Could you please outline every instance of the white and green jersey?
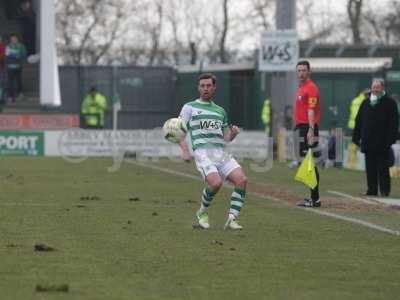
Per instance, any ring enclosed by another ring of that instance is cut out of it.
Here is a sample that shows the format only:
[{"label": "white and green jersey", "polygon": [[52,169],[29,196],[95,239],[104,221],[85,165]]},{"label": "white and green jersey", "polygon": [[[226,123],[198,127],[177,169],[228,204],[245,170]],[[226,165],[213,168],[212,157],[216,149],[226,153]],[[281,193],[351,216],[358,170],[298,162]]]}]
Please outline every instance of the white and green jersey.
[{"label": "white and green jersey", "polygon": [[184,105],[180,114],[180,118],[184,119],[191,137],[193,151],[200,148],[225,148],[224,133],[225,130],[228,126],[228,122],[226,113],[224,109],[213,102],[205,102],[198,99]]}]

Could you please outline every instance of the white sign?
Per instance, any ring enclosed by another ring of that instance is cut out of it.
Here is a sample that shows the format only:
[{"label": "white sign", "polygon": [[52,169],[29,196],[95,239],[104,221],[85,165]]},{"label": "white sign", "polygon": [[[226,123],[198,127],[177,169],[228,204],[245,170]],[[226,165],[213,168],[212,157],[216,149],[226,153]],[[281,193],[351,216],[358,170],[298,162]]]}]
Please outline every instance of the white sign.
[{"label": "white sign", "polygon": [[[130,155],[145,157],[180,157],[180,151],[179,146],[165,140],[161,129],[147,130],[93,130],[70,129],[62,131],[45,131],[45,156],[80,157],[102,156],[106,157]],[[231,143],[227,144],[227,151],[239,158],[243,158],[266,159],[272,157],[272,144],[264,133],[260,131],[256,132],[248,131],[242,133]]]},{"label": "white sign", "polygon": [[231,142],[226,145],[227,151],[237,158],[262,159],[273,159],[273,154],[272,139],[268,138],[264,131],[243,131]]},{"label": "white sign", "polygon": [[262,71],[272,72],[279,71],[294,71],[299,58],[299,47],[297,33],[295,30],[281,30],[283,31],[266,32],[262,34],[261,41],[261,47],[259,53],[259,70]]},{"label": "white sign", "polygon": [[98,156],[109,157],[119,155],[132,155],[158,157],[161,156],[180,156],[180,151],[179,146],[166,141],[163,137],[162,129],[151,130],[95,130],[70,129],[62,131],[45,131],[45,156],[81,157]]}]

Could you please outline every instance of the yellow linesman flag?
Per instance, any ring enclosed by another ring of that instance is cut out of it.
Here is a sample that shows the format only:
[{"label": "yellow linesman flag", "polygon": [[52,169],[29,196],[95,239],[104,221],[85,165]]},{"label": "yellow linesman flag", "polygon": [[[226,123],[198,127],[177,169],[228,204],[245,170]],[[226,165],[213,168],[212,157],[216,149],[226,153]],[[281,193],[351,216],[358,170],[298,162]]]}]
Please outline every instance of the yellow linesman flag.
[{"label": "yellow linesman flag", "polygon": [[302,162],[295,176],[295,180],[302,182],[307,186],[312,189],[314,189],[317,185],[317,180],[316,176],[314,159],[313,158],[311,149],[309,149],[306,156]]}]

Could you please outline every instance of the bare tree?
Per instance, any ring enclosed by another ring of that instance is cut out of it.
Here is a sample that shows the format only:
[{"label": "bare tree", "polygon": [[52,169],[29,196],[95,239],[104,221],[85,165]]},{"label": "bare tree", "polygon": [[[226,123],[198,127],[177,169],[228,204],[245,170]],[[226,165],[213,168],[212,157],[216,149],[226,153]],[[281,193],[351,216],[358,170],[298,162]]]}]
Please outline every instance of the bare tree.
[{"label": "bare tree", "polygon": [[59,34],[58,37],[57,42],[60,54],[66,64],[74,64],[78,62],[77,56],[79,51],[76,46],[73,46],[73,38],[74,40],[73,32],[71,32],[71,27],[73,27],[74,23],[72,20],[73,16],[77,17],[81,17],[82,15],[79,5],[76,0],[72,0],[67,2],[57,2],[57,26]]},{"label": "bare tree", "polygon": [[203,23],[203,19],[200,17],[201,7],[194,5],[193,4],[189,6],[189,2],[185,0],[185,14],[184,18],[188,24],[185,27],[185,43],[189,45],[190,64],[196,64],[202,55],[200,54],[201,50],[205,43],[206,37],[205,33],[202,29],[205,24]]},{"label": "bare tree", "polygon": [[[142,29],[143,31],[148,33],[150,40],[151,45],[149,51],[149,58],[148,65],[154,65],[158,54],[160,54],[160,43],[162,31],[164,14],[163,0],[154,0],[154,6],[149,7],[153,13],[147,14],[148,18]],[[152,14],[155,13],[155,16]]]},{"label": "bare tree", "polygon": [[170,0],[167,7],[166,18],[171,28],[172,34],[172,42],[170,47],[172,51],[173,60],[176,65],[180,65],[181,57],[184,53],[184,49],[180,34],[180,29],[185,25],[180,13],[180,9],[182,6],[182,0]]},{"label": "bare tree", "polygon": [[[188,63],[226,63],[233,60],[252,59],[255,51],[259,46],[259,40],[261,32],[274,29],[275,7],[277,0],[242,0],[238,1],[222,0],[198,0],[194,1],[180,0],[70,0],[56,2],[58,10],[57,25],[58,32],[57,43],[62,62],[66,64],[108,64],[177,65]],[[347,10],[347,15],[334,10],[339,6],[327,0],[314,1],[310,0],[297,0],[298,31],[302,40],[311,40],[317,42],[350,42],[351,36],[354,43],[363,43],[362,37],[368,37],[368,42],[394,43],[400,40],[400,27],[398,15],[400,15],[400,2],[395,0],[389,5],[377,7],[377,3],[372,0],[347,0],[341,9]]]},{"label": "bare tree", "polygon": [[230,33],[227,40],[227,44],[229,45],[229,50],[230,60],[235,59],[236,61],[245,60],[245,61],[254,59],[254,50],[258,48],[260,39],[261,33],[267,30],[273,30],[275,22],[275,10],[276,0],[241,0],[241,6],[239,10],[235,8],[234,2],[231,3],[231,8],[229,22],[229,31]]},{"label": "bare tree", "polygon": [[303,1],[297,1],[297,8],[298,12],[297,17],[298,21],[302,21],[306,24],[308,31],[308,35],[307,39],[311,39],[310,40],[314,39],[318,35],[316,31],[317,31],[318,24],[315,21],[314,9],[315,7],[315,2],[311,0],[305,0]]},{"label": "bare tree", "polygon": [[329,1],[321,2],[323,1],[303,0],[296,0],[297,16],[297,29],[301,40],[316,43],[320,43],[351,42],[347,39],[349,28],[347,18],[347,16],[340,13],[334,8],[339,8],[337,2]]},{"label": "bare tree", "polygon": [[218,61],[218,49],[219,41],[218,37],[220,36],[221,28],[220,22],[217,15],[215,13],[204,16],[204,3],[211,3],[208,7],[211,11],[216,11],[219,3],[202,1],[192,2],[194,1],[183,1],[183,19],[184,21],[182,29],[183,35],[185,37],[184,42],[184,51],[186,51],[189,57],[188,61],[192,64],[195,64],[199,62],[207,61],[211,63],[214,63]]},{"label": "bare tree", "polygon": [[362,14],[362,10],[363,0],[348,0],[347,5],[347,9],[348,17],[350,22],[350,26],[352,34],[354,44],[361,44],[363,41],[361,35],[361,30],[360,30]]},{"label": "bare tree", "polygon": [[227,63],[228,61],[227,53],[226,48],[226,43],[227,35],[229,27],[229,19],[228,4],[229,0],[223,0],[223,15],[222,30],[219,45],[219,54],[221,63]]},{"label": "bare tree", "polygon": [[[365,14],[364,18],[366,22],[371,28],[373,32],[373,33],[376,37],[377,40],[382,43],[387,42],[389,41],[387,39],[385,42],[385,36],[383,36],[384,32],[384,30],[381,18],[380,18],[377,16],[376,15],[367,13],[368,14]],[[374,40],[372,38],[372,34],[368,36],[370,36],[370,40]]]},{"label": "bare tree", "polygon": [[368,37],[368,40],[363,40],[368,44],[377,44],[388,45],[398,43],[400,36],[400,22],[398,17],[400,13],[400,3],[394,0],[379,8],[377,8],[376,3],[370,0],[364,3],[362,17],[362,21],[361,32],[362,36]]},{"label": "bare tree", "polygon": [[85,1],[73,0],[67,1],[57,1],[57,28],[59,33],[57,41],[58,48],[63,59],[63,62],[67,64],[98,64],[109,59],[107,57],[114,46],[123,35],[127,17],[136,12],[136,6],[123,0],[87,0]]},{"label": "bare tree", "polygon": [[204,55],[207,59],[209,63],[216,63],[220,62],[221,57],[220,52],[220,46],[219,48],[221,41],[221,30],[220,21],[216,15],[211,19],[209,20],[210,32],[214,33],[213,34],[208,36],[204,40],[205,45],[206,47],[204,53]]},{"label": "bare tree", "polygon": [[273,6],[275,1],[273,0],[251,0],[250,4],[251,6],[251,11],[249,15],[250,18],[256,18],[257,22],[259,22],[263,29],[267,30],[271,29],[272,25],[271,19],[270,12],[274,10]]},{"label": "bare tree", "polygon": [[391,11],[385,16],[384,20],[383,25],[385,32],[385,38],[388,44],[390,41],[390,37],[392,34],[394,42],[399,42],[400,40],[400,21],[399,17],[400,13],[400,3],[397,1],[393,0],[391,4]]}]

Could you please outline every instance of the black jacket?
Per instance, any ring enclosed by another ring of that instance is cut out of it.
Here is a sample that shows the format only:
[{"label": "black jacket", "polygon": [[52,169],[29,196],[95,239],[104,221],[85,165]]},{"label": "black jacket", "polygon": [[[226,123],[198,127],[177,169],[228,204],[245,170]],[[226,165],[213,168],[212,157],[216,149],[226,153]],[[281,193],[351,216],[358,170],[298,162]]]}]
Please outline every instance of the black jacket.
[{"label": "black jacket", "polygon": [[385,94],[374,107],[370,105],[370,101],[369,96],[361,105],[356,118],[355,127],[353,131],[352,141],[360,147],[362,152],[381,152],[388,151],[391,145],[396,142],[397,129],[399,120],[398,119],[397,106],[395,100]]}]

